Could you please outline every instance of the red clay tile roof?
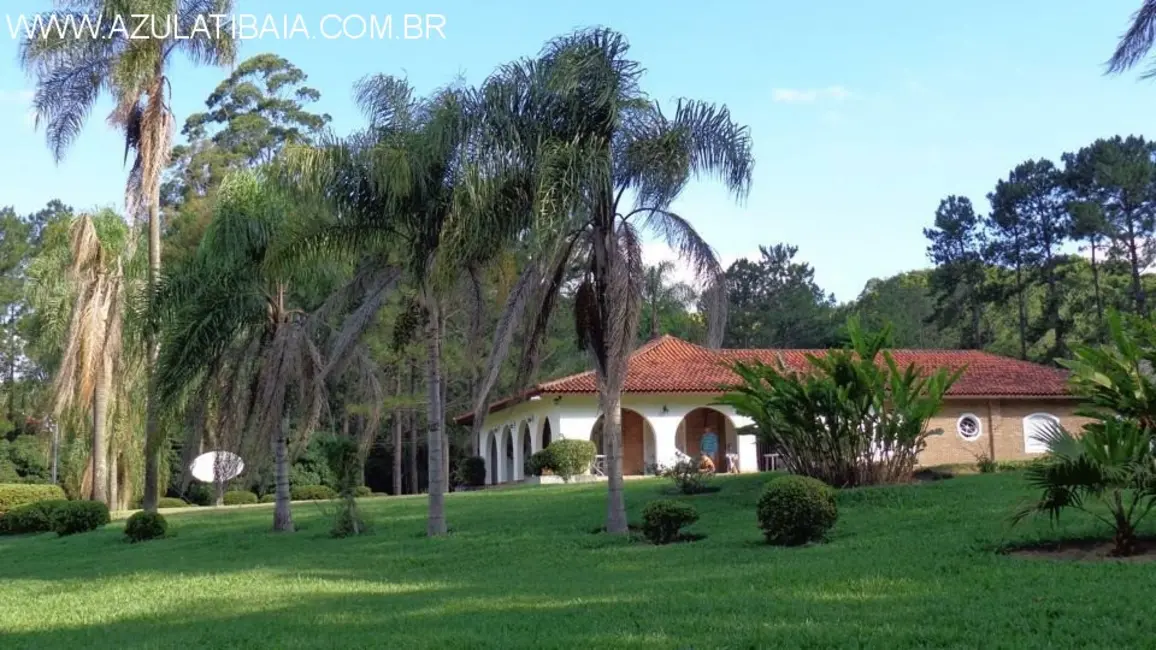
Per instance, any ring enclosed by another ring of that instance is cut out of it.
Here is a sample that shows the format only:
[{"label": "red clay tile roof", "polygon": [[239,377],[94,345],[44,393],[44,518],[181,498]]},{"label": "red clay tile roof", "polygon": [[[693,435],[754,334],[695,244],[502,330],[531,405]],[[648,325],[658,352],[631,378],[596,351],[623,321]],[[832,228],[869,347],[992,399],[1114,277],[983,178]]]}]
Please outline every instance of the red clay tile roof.
[{"label": "red clay tile roof", "polygon": [[[822,355],[826,350],[774,349],[729,349],[713,350],[670,336],[665,336],[643,345],[631,355],[624,391],[628,393],[716,393],[723,386],[734,382],[736,377],[727,366],[733,361],[775,363],[780,360],[788,366],[800,370],[807,367],[806,354]],[[924,368],[964,369],[963,374],[947,393],[953,397],[1063,397],[1068,395],[1066,371],[974,350],[937,350],[897,349],[890,352],[901,368],[913,363]],[[597,389],[594,371],[582,373],[538,384],[520,396],[495,402],[490,412],[500,410],[515,401],[539,394],[596,393]],[[469,423],[469,414],[457,418],[458,423]]]}]

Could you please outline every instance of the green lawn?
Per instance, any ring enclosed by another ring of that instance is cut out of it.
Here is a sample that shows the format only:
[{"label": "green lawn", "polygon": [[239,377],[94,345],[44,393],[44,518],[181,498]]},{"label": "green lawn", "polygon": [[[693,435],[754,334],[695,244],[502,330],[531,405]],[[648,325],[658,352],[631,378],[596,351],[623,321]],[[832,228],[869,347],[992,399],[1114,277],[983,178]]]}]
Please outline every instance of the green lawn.
[{"label": "green lawn", "polygon": [[[605,487],[596,485],[453,494],[446,503],[453,534],[445,539],[425,540],[423,498],[374,498],[362,502],[375,527],[373,535],[348,540],[330,539],[326,514],[318,504],[295,505],[298,534],[273,535],[268,507],[171,515],[172,538],[138,545],[122,543],[120,521],[96,533],[60,539],[51,535],[0,539],[0,648],[70,647],[485,648],[742,648],[913,647],[1102,648],[1149,647],[1156,633],[1156,563],[1076,563],[1003,557],[992,550],[1001,543],[1095,531],[1076,516],[1055,532],[1043,521],[1009,529],[1007,515],[1025,494],[1018,474],[961,477],[923,485],[844,492],[840,497],[841,516],[829,544],[792,550],[762,546],[752,510],[765,475],[720,479],[718,493],[690,497],[703,517],[691,530],[708,536],[699,542],[656,547],[590,533],[602,521]],[[627,483],[632,516],[666,484],[648,480]]]}]

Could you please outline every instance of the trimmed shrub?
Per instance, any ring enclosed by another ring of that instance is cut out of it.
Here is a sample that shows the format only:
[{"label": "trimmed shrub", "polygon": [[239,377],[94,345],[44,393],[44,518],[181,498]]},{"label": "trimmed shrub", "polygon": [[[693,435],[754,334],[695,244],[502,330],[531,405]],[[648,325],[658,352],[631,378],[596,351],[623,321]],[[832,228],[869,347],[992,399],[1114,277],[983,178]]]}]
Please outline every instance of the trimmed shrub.
[{"label": "trimmed shrub", "polygon": [[52,500],[64,500],[66,496],[63,490],[58,485],[44,484],[0,484],[0,514],[24,505],[41,501]]},{"label": "trimmed shrub", "polygon": [[485,485],[487,474],[486,462],[484,458],[479,456],[472,456],[465,459],[459,464],[456,479],[458,484],[473,487],[480,487]]},{"label": "trimmed shrub", "polygon": [[649,503],[643,508],[642,515],[643,519],[642,532],[647,539],[657,545],[668,544],[678,540],[682,528],[697,521],[699,516],[695,508],[689,504],[680,501],[668,500],[657,500]]},{"label": "trimmed shrub", "polygon": [[158,509],[171,508],[183,508],[190,507],[190,504],[180,498],[166,497],[158,499]]},{"label": "trimmed shrub", "polygon": [[71,502],[63,499],[55,500],[40,501],[15,508],[0,516],[0,534],[16,535],[49,532],[53,530],[53,519],[56,511]]},{"label": "trimmed shrub", "polygon": [[328,486],[320,485],[305,485],[291,488],[291,499],[295,501],[322,500],[330,500],[335,499],[339,496],[334,489]]},{"label": "trimmed shrub", "polygon": [[69,501],[56,508],[52,516],[53,524],[53,530],[61,537],[79,533],[89,532],[108,524],[110,520],[109,511],[105,503],[93,501]]},{"label": "trimmed shrub", "polygon": [[367,486],[357,486],[354,491],[354,495],[359,498],[364,497],[368,497],[373,494],[372,490]]},{"label": "trimmed shrub", "polygon": [[552,455],[549,448],[533,453],[527,463],[526,468],[530,475],[539,476],[554,473],[554,468]]},{"label": "trimmed shrub", "polygon": [[698,460],[688,458],[677,462],[671,467],[662,469],[661,475],[673,481],[676,487],[681,493],[689,495],[703,493],[706,489],[710,473],[704,472]]},{"label": "trimmed shrub", "polygon": [[568,482],[572,476],[585,473],[593,462],[596,454],[596,446],[591,440],[561,439],[551,443],[548,447],[554,472]]},{"label": "trimmed shrub", "polygon": [[167,531],[167,522],[163,516],[158,513],[154,513],[141,511],[134,514],[127,519],[125,526],[125,535],[133,543],[141,542],[164,537]]},{"label": "trimmed shrub", "polygon": [[834,489],[816,479],[799,475],[777,477],[768,483],[757,504],[758,521],[768,543],[776,545],[793,546],[822,540],[837,520],[837,507]]},{"label": "trimmed shrub", "polygon": [[256,494],[249,491],[237,490],[228,491],[223,494],[223,501],[224,505],[234,505],[253,504],[258,503],[258,498]]},{"label": "trimmed shrub", "polygon": [[276,495],[273,493],[268,493],[261,496],[259,500],[260,503],[274,503],[276,499]]}]

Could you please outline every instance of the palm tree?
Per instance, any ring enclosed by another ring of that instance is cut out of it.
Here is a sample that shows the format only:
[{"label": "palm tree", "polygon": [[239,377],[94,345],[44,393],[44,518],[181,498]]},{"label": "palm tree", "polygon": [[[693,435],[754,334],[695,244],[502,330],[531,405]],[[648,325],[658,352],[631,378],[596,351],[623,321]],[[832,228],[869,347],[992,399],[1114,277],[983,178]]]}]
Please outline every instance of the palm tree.
[{"label": "palm tree", "polygon": [[670,260],[665,260],[655,265],[647,266],[644,273],[645,279],[643,290],[643,301],[648,310],[650,328],[649,339],[657,339],[661,334],[661,322],[660,313],[672,307],[685,307],[693,302],[696,296],[693,288],[685,283],[681,282],[669,282],[668,278],[677,266]]},{"label": "palm tree", "polygon": [[[250,460],[271,448],[275,466],[274,530],[290,532],[294,529],[290,510],[289,473],[293,442],[303,445],[318,424],[325,404],[327,378],[358,375],[349,385],[353,396],[365,391],[366,403],[381,404],[381,394],[363,349],[350,345],[342,357],[323,355],[324,325],[333,314],[329,300],[319,304],[311,295],[342,295],[328,290],[339,276],[331,266],[294,266],[276,263],[278,254],[293,227],[294,211],[252,174],[244,173],[226,179],[219,192],[216,213],[193,259],[167,276],[158,291],[156,316],[162,324],[164,345],[157,365],[156,382],[159,404],[184,408],[190,420],[188,447],[195,448],[212,414],[216,445],[239,449]],[[376,410],[371,410],[366,430],[376,429]]]},{"label": "palm tree", "polygon": [[531,323],[544,323],[570,267],[577,266],[581,273],[575,296],[575,322],[580,345],[590,353],[596,370],[607,445],[608,487],[607,531],[627,532],[622,471],[621,396],[626,376],[626,363],[637,336],[645,281],[640,232],[647,229],[665,240],[707,289],[703,303],[709,319],[708,343],[720,345],[725,323],[724,271],[715,253],[685,218],[670,209],[692,176],[713,175],[740,199],[749,191],[753,163],[749,130],[734,123],[727,108],[688,99],[679,101],[672,116],[639,90],[642,67],[627,57],[628,44],[622,36],[608,29],[582,30],[550,42],[537,60],[514,63],[500,70],[483,93],[487,100],[506,109],[486,111],[494,123],[488,127],[508,143],[507,148],[523,158],[520,165],[535,177],[535,210],[544,216],[535,223],[549,242],[546,264]]},{"label": "palm tree", "polygon": [[[1156,0],[1143,0],[1141,6],[1131,17],[1131,23],[1128,29],[1120,39],[1114,52],[1107,65],[1109,74],[1119,74],[1132,68],[1148,55],[1156,39]],[[1156,67],[1152,67],[1144,73],[1143,78],[1150,78],[1156,75]]]},{"label": "palm tree", "polygon": [[444,89],[427,98],[415,98],[411,87],[403,80],[379,74],[362,80],[357,87],[357,101],[371,122],[367,130],[342,140],[332,140],[315,147],[291,147],[285,152],[283,171],[285,185],[329,206],[332,218],[298,242],[297,250],[316,259],[334,255],[356,257],[380,279],[364,283],[367,296],[347,319],[337,340],[345,344],[359,339],[389,295],[400,271],[408,276],[406,303],[398,329],[415,333],[420,330],[425,347],[428,439],[429,497],[428,535],[445,534],[444,496],[448,489],[445,411],[443,404],[442,350],[447,298],[460,284],[463,269],[480,264],[502,249],[496,244],[509,229],[501,212],[477,209],[478,202],[492,204],[480,171],[472,167],[469,145],[472,100],[468,92],[455,88]]},{"label": "palm tree", "polygon": [[76,409],[89,413],[91,418],[91,499],[103,502],[114,508],[119,506],[116,471],[110,472],[110,456],[115,459],[116,451],[110,452],[111,419],[124,386],[129,382],[131,360],[123,351],[129,284],[127,277],[129,234],[118,215],[108,213],[96,217],[82,214],[71,225],[67,280],[65,286],[38,283],[32,290],[35,300],[62,321],[63,350],[55,381],[52,407],[55,420],[60,421],[69,410]]},{"label": "palm tree", "polygon": [[[135,155],[126,185],[126,211],[138,222],[148,222],[149,290],[155,289],[161,267],[160,185],[171,150],[174,120],[167,98],[172,89],[167,67],[180,52],[196,64],[227,65],[235,58],[235,44],[227,25],[205,31],[196,31],[197,21],[213,14],[226,15],[232,13],[233,0],[57,0],[56,16],[90,20],[101,26],[98,32],[54,33],[24,41],[20,50],[21,65],[38,79],[33,102],[37,126],[44,125],[48,144],[58,162],[83,129],[88,114],[102,95],[109,94],[115,106],[107,121],[124,134],[126,160],[130,150]],[[150,388],[146,429],[145,509],[155,510],[159,484],[160,433]],[[160,26],[175,17],[176,24],[150,30],[141,38],[131,38],[135,29],[117,30],[115,25],[136,25],[135,15],[153,15]],[[158,352],[155,341],[148,344],[150,373]]]}]

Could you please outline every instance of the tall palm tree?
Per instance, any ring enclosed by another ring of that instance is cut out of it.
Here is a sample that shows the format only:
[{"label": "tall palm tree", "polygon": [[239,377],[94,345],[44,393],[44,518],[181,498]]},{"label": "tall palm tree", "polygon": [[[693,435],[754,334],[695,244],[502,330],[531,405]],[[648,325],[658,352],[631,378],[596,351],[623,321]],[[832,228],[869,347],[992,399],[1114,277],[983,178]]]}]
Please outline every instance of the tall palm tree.
[{"label": "tall palm tree", "polygon": [[352,256],[390,280],[390,285],[370,282],[364,286],[370,295],[346,320],[339,342],[356,341],[372,322],[372,316],[380,309],[399,270],[408,276],[408,301],[414,308],[402,310],[405,330],[421,330],[426,353],[429,496],[428,535],[445,534],[444,497],[448,490],[445,412],[443,404],[442,350],[447,298],[460,283],[463,270],[487,259],[501,248],[493,244],[509,229],[501,220],[501,212],[476,209],[475,204],[489,196],[481,182],[482,172],[472,167],[469,136],[472,100],[467,91],[448,87],[426,98],[416,98],[407,82],[381,74],[363,79],[357,86],[357,101],[371,122],[367,129],[346,139],[328,141],[316,147],[291,147],[285,152],[283,172],[286,185],[330,207],[332,219],[301,240],[297,249],[308,254]]},{"label": "tall palm tree", "polygon": [[[155,289],[161,267],[160,185],[171,150],[174,122],[168,99],[172,86],[167,72],[174,57],[184,53],[194,64],[227,65],[235,59],[235,44],[227,25],[217,29],[215,20],[208,20],[213,30],[197,31],[197,21],[213,14],[226,15],[232,13],[233,0],[56,0],[56,16],[90,20],[101,27],[98,32],[52,33],[26,40],[20,48],[21,65],[38,79],[33,102],[37,126],[44,125],[49,146],[58,162],[80,133],[91,110],[102,95],[110,96],[115,106],[107,121],[124,134],[126,160],[131,151],[134,157],[126,185],[126,209],[131,218],[148,224],[149,289]],[[145,509],[154,510],[159,493],[160,432],[151,388],[146,428]],[[118,30],[115,25],[136,25],[135,15],[153,15],[160,26],[175,17],[176,24],[133,35],[136,29]],[[155,341],[148,343],[150,374],[158,352]]]},{"label": "tall palm tree", "polygon": [[725,326],[725,275],[716,254],[687,220],[670,207],[693,176],[714,175],[740,200],[749,190],[753,165],[749,129],[735,123],[726,108],[693,100],[680,100],[671,116],[639,89],[642,66],[628,58],[628,44],[621,35],[606,29],[582,30],[550,42],[537,60],[517,62],[500,69],[483,93],[488,101],[505,109],[486,111],[492,121],[487,128],[509,143],[510,156],[522,156],[521,167],[534,175],[535,209],[548,216],[535,221],[541,237],[552,234],[550,254],[539,256],[548,263],[529,321],[543,324],[566,277],[565,269],[577,265],[581,274],[575,297],[575,321],[579,344],[590,353],[596,371],[607,451],[608,479],[607,531],[627,532],[622,470],[621,395],[626,377],[626,362],[636,341],[645,282],[640,232],[651,231],[666,241],[707,289],[703,302],[709,319],[708,343],[719,346]]},{"label": "tall palm tree", "polygon": [[[312,297],[327,295],[340,274],[334,266],[293,266],[274,263],[293,227],[294,210],[251,173],[244,173],[228,178],[220,188],[215,215],[193,259],[167,276],[158,291],[156,316],[163,323],[164,343],[157,367],[156,384],[161,405],[183,407],[193,424],[187,446],[194,449],[206,429],[213,429],[217,446],[239,450],[250,462],[270,449],[274,458],[275,486],[274,530],[290,532],[294,529],[290,510],[289,473],[293,443],[303,445],[318,424],[325,404],[326,380],[333,376],[353,377],[350,396],[362,395],[369,404],[381,404],[380,388],[367,368],[368,355],[355,346],[347,347],[344,358],[326,355],[324,323],[333,315],[328,303]],[[376,429],[377,410],[371,409],[366,431]]]},{"label": "tall palm tree", "polygon": [[[1127,31],[1121,37],[1114,52],[1107,65],[1109,74],[1118,74],[1131,69],[1149,54],[1156,40],[1156,0],[1143,0],[1139,9],[1135,11],[1131,17],[1131,23]],[[1152,66],[1143,74],[1144,79],[1156,76],[1156,66]]]},{"label": "tall palm tree", "polygon": [[47,306],[49,302],[61,300],[57,316],[66,324],[61,329],[63,344],[60,366],[56,374],[52,408],[55,419],[60,422],[69,410],[76,409],[90,414],[92,430],[89,498],[117,507],[119,503],[115,469],[110,475],[110,447],[111,422],[118,396],[124,395],[121,385],[128,383],[131,359],[123,353],[126,314],[128,310],[129,278],[128,233],[118,215],[109,213],[98,216],[81,215],[71,225],[66,286],[41,285],[33,289],[36,301]]}]

